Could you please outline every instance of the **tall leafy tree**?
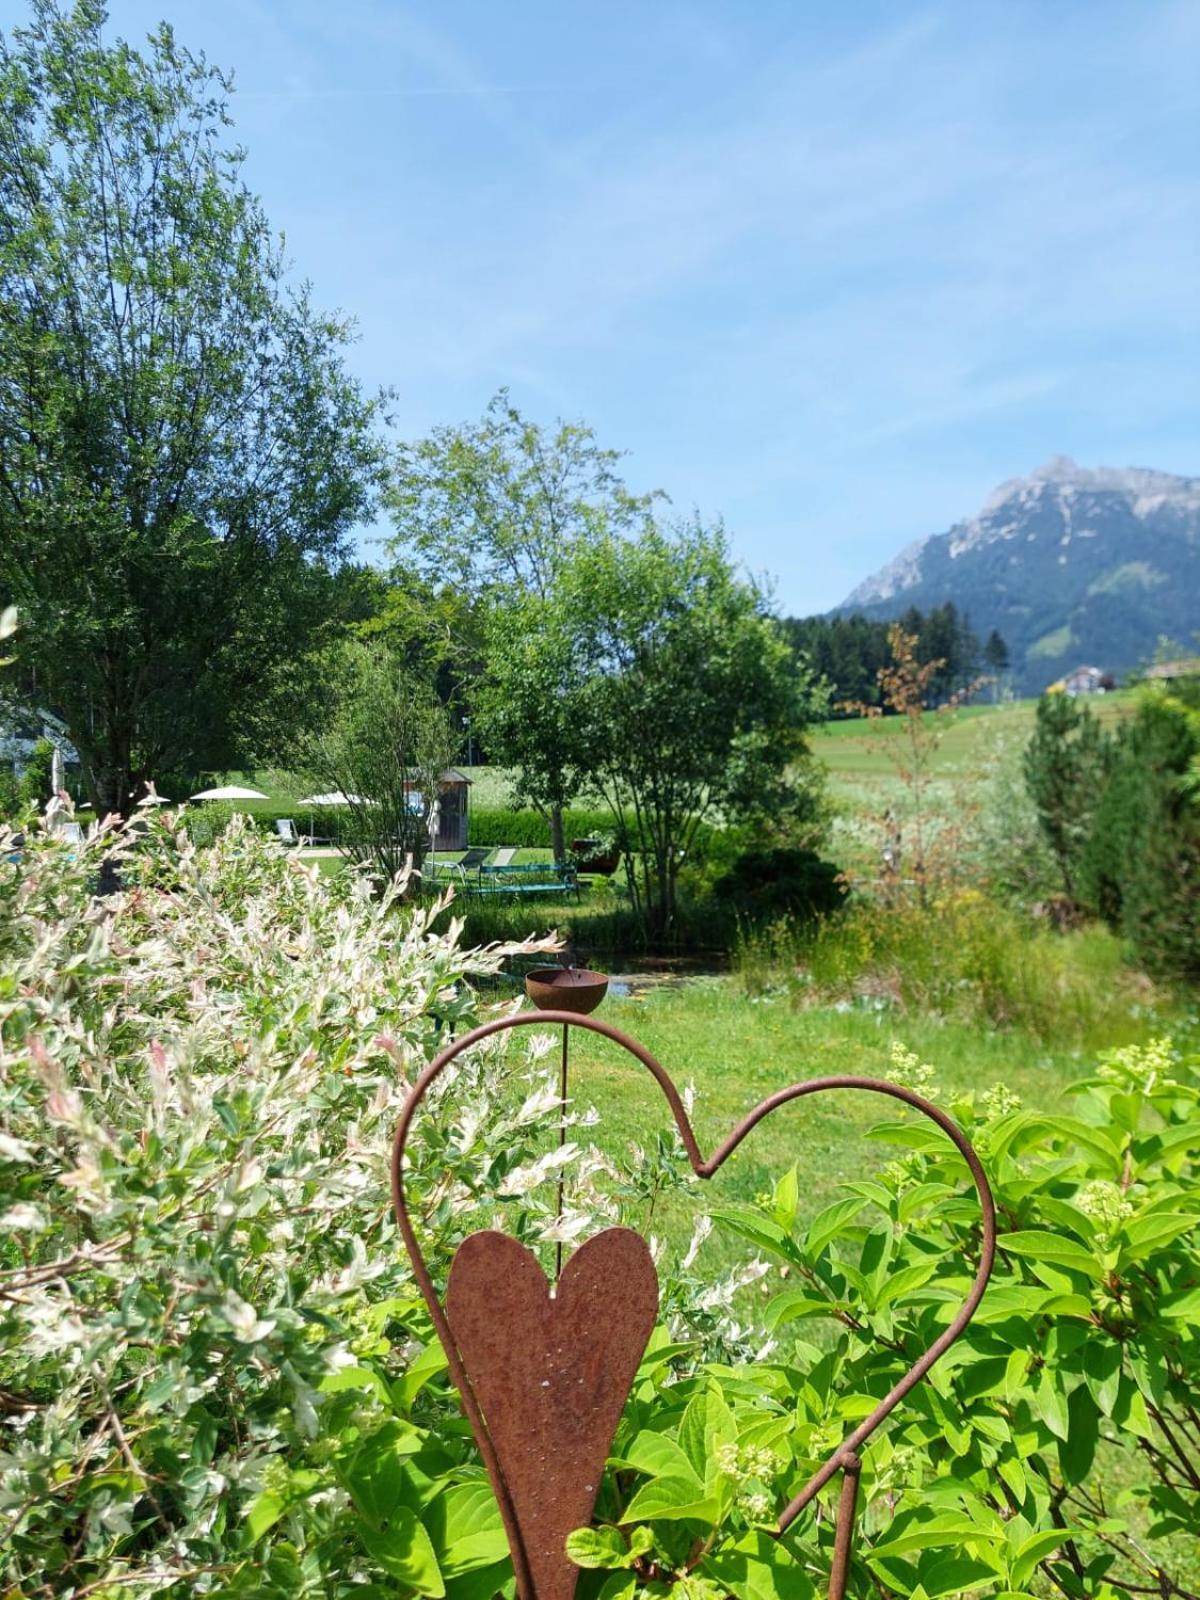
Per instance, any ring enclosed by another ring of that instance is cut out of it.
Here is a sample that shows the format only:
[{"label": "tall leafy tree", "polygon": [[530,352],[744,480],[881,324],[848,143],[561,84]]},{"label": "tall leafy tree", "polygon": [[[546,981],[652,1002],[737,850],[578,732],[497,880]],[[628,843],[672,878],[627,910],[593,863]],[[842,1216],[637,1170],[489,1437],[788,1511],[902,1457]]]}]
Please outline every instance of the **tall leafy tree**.
[{"label": "tall leafy tree", "polygon": [[411,592],[414,575],[433,587],[435,604],[423,608],[427,617],[451,616],[456,620],[457,662],[465,706],[473,708],[481,642],[486,638],[496,660],[484,675],[480,703],[491,755],[521,772],[522,793],[547,813],[555,852],[564,853],[562,810],[574,796],[577,769],[571,760],[554,766],[549,752],[561,749],[564,730],[545,728],[544,682],[559,677],[561,665],[520,638],[529,599],[548,602],[561,567],[583,543],[630,529],[648,515],[656,495],[633,495],[618,472],[621,452],[601,446],[588,425],[561,420],[546,427],[523,416],[504,389],[498,392],[478,423],[437,429],[422,441],[401,446],[393,459],[386,499],[396,532],[390,544],[398,592]]},{"label": "tall leafy tree", "polygon": [[485,743],[513,771],[515,797],[539,810],[549,820],[552,849],[560,862],[567,855],[562,813],[585,784],[592,764],[583,694],[583,664],[560,592],[548,594],[518,593],[490,610],[483,673],[475,694]]},{"label": "tall leafy tree", "polygon": [[0,40],[0,597],[17,602],[23,624],[19,671],[70,727],[94,802],[103,810],[127,810],[139,779],[171,768],[204,766],[230,751],[241,709],[262,704],[320,629],[326,598],[324,575],[340,558],[346,533],[368,508],[378,457],[373,410],[343,366],[347,324],[316,312],[306,289],[289,290],[280,246],[239,176],[240,153],[228,146],[225,79],[182,47],[164,24],[141,51],[102,39],[103,10],[91,0],[64,9],[35,0],[31,23]]},{"label": "tall leafy tree", "polygon": [[629,527],[646,514],[655,496],[632,495],[618,472],[621,452],[599,446],[589,425],[559,420],[551,427],[528,420],[501,389],[478,423],[437,428],[425,439],[398,447],[392,464],[386,500],[396,531],[389,549],[404,573],[414,565],[428,577],[477,598],[496,599],[523,592],[547,593],[558,564],[580,540]]},{"label": "tall leafy tree", "polygon": [[677,876],[703,821],[760,817],[773,821],[800,801],[792,774],[806,754],[804,731],[824,703],[807,672],[799,670],[763,593],[734,573],[723,533],[694,524],[670,531],[649,525],[635,536],[610,536],[579,544],[559,571],[555,593],[559,625],[570,642],[573,673],[563,711],[576,717],[580,766],[612,805],[626,843],[631,887],[648,929],[658,936],[669,934],[675,915]]},{"label": "tall leafy tree", "polygon": [[317,728],[301,742],[298,764],[317,789],[342,795],[348,807],[340,841],[353,858],[391,879],[410,865],[420,868],[432,841],[443,772],[454,758],[456,743],[445,709],[427,682],[408,671],[404,662],[383,644],[348,641],[328,657],[328,714],[315,719]]}]

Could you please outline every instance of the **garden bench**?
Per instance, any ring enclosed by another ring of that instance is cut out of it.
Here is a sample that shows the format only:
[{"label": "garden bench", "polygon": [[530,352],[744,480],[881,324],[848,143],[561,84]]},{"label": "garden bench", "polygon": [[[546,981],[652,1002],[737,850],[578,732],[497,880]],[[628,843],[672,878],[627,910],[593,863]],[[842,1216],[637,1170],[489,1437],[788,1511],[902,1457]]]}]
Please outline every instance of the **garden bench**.
[{"label": "garden bench", "polygon": [[477,883],[467,885],[467,892],[486,895],[536,895],[573,893],[578,901],[580,897],[578,878],[574,868],[566,863],[541,862],[529,864],[483,865],[479,867]]}]

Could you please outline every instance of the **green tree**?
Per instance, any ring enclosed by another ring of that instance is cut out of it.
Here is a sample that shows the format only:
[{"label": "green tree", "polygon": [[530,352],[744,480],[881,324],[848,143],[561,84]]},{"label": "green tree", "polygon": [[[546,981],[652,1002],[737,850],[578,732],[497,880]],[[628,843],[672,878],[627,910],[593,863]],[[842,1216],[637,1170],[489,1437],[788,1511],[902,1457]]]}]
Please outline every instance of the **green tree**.
[{"label": "green tree", "polygon": [[669,532],[650,525],[635,537],[607,537],[579,544],[560,568],[556,596],[576,671],[564,712],[579,717],[578,734],[592,780],[617,815],[627,852],[631,890],[648,932],[669,936],[675,913],[678,874],[703,821],[761,817],[775,824],[782,813],[807,803],[792,775],[805,756],[804,732],[825,698],[796,664],[762,591],[734,574],[723,533],[694,524]]},{"label": "green tree", "polygon": [[346,534],[369,505],[378,456],[373,409],[343,367],[347,324],[315,312],[306,289],[288,290],[281,248],[239,176],[240,153],[228,147],[225,78],[181,47],[164,24],[141,52],[102,40],[103,9],[90,0],[63,11],[50,0],[34,0],[32,21],[0,41],[0,594],[20,606],[23,639],[17,669],[64,720],[81,755],[91,798],[101,811],[127,810],[140,779],[169,768],[219,764],[237,733],[239,713],[283,687],[280,711],[296,703],[281,667],[303,657],[322,624],[327,568],[338,561]]},{"label": "green tree", "polygon": [[51,787],[55,747],[51,740],[43,737],[37,741],[27,757],[20,781],[19,789],[20,799],[24,804],[33,806],[40,811],[44,809],[51,796]]},{"label": "green tree", "polygon": [[[392,576],[399,594],[412,592],[414,571],[434,592],[422,614],[448,618],[465,709],[475,709],[472,682],[479,673],[482,640],[499,650],[498,668],[483,675],[492,688],[483,692],[494,758],[519,769],[527,796],[554,794],[546,807],[556,854],[564,849],[562,809],[575,794],[567,782],[571,763],[551,782],[549,761],[538,757],[535,741],[494,691],[501,682],[518,695],[535,724],[542,724],[542,702],[512,675],[518,642],[501,612],[532,596],[547,600],[559,569],[581,543],[630,528],[647,516],[656,495],[632,495],[617,471],[622,452],[600,446],[590,426],[559,420],[550,428],[526,419],[501,389],[478,423],[437,429],[421,442],[401,446],[393,461],[386,501],[397,533],[389,545],[395,564]],[[531,684],[556,667],[530,659]]]},{"label": "green tree", "polygon": [[1200,796],[1194,792],[1193,775],[1200,760],[1200,712],[1186,694],[1145,689],[1134,717],[1123,727],[1114,745],[1110,776],[1095,811],[1094,821],[1081,855],[1080,880],[1085,894],[1115,930],[1129,939],[1146,967],[1194,980],[1200,977]]},{"label": "green tree", "polygon": [[992,681],[992,702],[998,701],[1002,681],[1011,664],[1008,646],[998,629],[993,628],[989,634],[982,651],[983,662]]},{"label": "green tree", "polygon": [[559,420],[550,428],[524,418],[504,389],[495,395],[479,423],[438,428],[424,440],[397,449],[385,499],[397,532],[389,547],[403,574],[414,565],[429,579],[476,598],[510,597],[515,592],[548,593],[558,563],[579,540],[631,526],[646,514],[655,496],[633,496],[617,472],[621,451],[600,447],[590,426]]},{"label": "green tree", "polygon": [[344,795],[349,803],[340,841],[355,860],[392,879],[411,865],[419,870],[432,841],[442,774],[454,757],[456,742],[444,707],[424,679],[414,678],[388,649],[378,644],[349,642],[328,662],[329,719],[302,742],[299,763],[316,789]]},{"label": "green tree", "polygon": [[989,634],[983,650],[984,661],[992,672],[998,675],[1008,670],[1010,665],[1010,653],[1006,642],[998,629],[993,628]]},{"label": "green tree", "polygon": [[495,758],[515,771],[514,796],[548,818],[555,859],[567,859],[562,814],[584,785],[593,760],[587,734],[582,663],[560,595],[516,594],[489,612],[484,674],[475,693],[484,741]]},{"label": "green tree", "polygon": [[1039,823],[1061,874],[1064,890],[1071,899],[1077,898],[1080,864],[1107,775],[1110,756],[1109,740],[1095,716],[1085,704],[1063,693],[1049,693],[1038,701],[1035,728],[1024,757],[1025,782],[1038,812]]}]

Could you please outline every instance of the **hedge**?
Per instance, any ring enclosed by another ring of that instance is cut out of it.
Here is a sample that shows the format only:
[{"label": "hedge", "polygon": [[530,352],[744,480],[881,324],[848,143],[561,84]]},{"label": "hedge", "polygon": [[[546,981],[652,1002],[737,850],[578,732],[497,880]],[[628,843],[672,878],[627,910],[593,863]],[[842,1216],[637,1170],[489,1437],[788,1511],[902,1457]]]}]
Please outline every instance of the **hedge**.
[{"label": "hedge", "polygon": [[[536,811],[505,808],[485,808],[472,806],[469,816],[469,841],[472,846],[490,847],[509,846],[521,848],[549,847],[551,843],[549,820]],[[568,849],[574,839],[610,835],[616,830],[616,820],[611,812],[568,809],[564,814],[564,834]]]}]

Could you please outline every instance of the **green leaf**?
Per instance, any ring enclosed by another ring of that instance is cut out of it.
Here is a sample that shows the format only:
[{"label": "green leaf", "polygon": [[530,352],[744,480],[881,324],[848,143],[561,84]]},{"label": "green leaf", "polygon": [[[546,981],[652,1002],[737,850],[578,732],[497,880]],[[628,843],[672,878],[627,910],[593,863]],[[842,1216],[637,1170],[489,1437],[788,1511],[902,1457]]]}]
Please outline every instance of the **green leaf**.
[{"label": "green leaf", "polygon": [[378,1529],[365,1522],[360,1522],[359,1529],[364,1546],[390,1576],[397,1578],[420,1595],[439,1600],[445,1595],[445,1584],[428,1534],[415,1513],[406,1507],[400,1507],[393,1514],[384,1528]]},{"label": "green leaf", "polygon": [[965,1539],[999,1542],[1004,1537],[1001,1533],[984,1528],[961,1514],[946,1513],[909,1520],[900,1534],[870,1548],[866,1553],[870,1561],[885,1561],[913,1550],[922,1550],[928,1547],[961,1543]]},{"label": "green leaf", "polygon": [[942,1596],[966,1594],[975,1589],[995,1583],[997,1576],[995,1567],[978,1559],[956,1553],[934,1554],[920,1562],[919,1569],[923,1588],[930,1600],[939,1600]]},{"label": "green leaf", "polygon": [[706,1559],[699,1570],[703,1575],[716,1581],[736,1600],[816,1600],[818,1592],[811,1579],[782,1543],[760,1530],[754,1530]]},{"label": "green leaf", "polygon": [[1082,1273],[1097,1281],[1103,1281],[1104,1270],[1098,1261],[1084,1246],[1065,1236],[1041,1230],[1028,1230],[1001,1235],[998,1242],[1000,1250]]},{"label": "green leaf", "polygon": [[695,1474],[707,1484],[719,1445],[736,1441],[736,1422],[718,1386],[712,1381],[696,1393],[687,1405],[679,1430],[679,1443]]},{"label": "green leaf", "polygon": [[1084,1381],[1104,1416],[1111,1416],[1117,1399],[1122,1368],[1122,1348],[1115,1340],[1104,1341],[1097,1337],[1091,1337],[1083,1348]]},{"label": "green leaf", "polygon": [[816,1317],[836,1317],[840,1302],[817,1298],[800,1289],[788,1289],[773,1297],[765,1309],[764,1316],[765,1327],[771,1331],[788,1322],[805,1318]]},{"label": "green leaf", "polygon": [[1012,1493],[1014,1500],[1018,1506],[1024,1502],[1027,1492],[1026,1478],[1023,1466],[1016,1456],[1005,1453],[996,1464],[997,1474]]},{"label": "green leaf", "polygon": [[[445,1600],[492,1600],[501,1595],[511,1597],[514,1589],[511,1564],[507,1561],[493,1566],[475,1568],[454,1577],[447,1576],[445,1583]],[[385,1600],[395,1600],[394,1594],[389,1590]],[[355,1587],[354,1600],[358,1600],[359,1590]]]},{"label": "green leaf", "polygon": [[1122,1261],[1142,1261],[1175,1239],[1195,1230],[1200,1223],[1200,1219],[1193,1215],[1155,1213],[1127,1220],[1122,1230],[1123,1242]]},{"label": "green leaf", "polygon": [[391,1392],[382,1377],[372,1369],[356,1366],[342,1368],[327,1375],[319,1385],[320,1391],[328,1395],[349,1390],[372,1390],[383,1403],[390,1408],[392,1401]]},{"label": "green leaf", "polygon": [[1066,1440],[1059,1443],[1058,1451],[1059,1461],[1065,1480],[1071,1484],[1082,1484],[1088,1479],[1094,1462],[1099,1435],[1099,1411],[1087,1383],[1072,1390],[1068,1400],[1068,1431]]},{"label": "green leaf", "polygon": [[434,1341],[425,1348],[409,1366],[395,1386],[399,1408],[406,1413],[410,1411],[414,1400],[427,1383],[448,1369],[448,1362],[440,1344]]},{"label": "green leaf", "polygon": [[377,1522],[386,1520],[405,1495],[404,1460],[421,1450],[422,1436],[409,1424],[396,1420],[381,1428],[360,1446],[342,1468],[343,1480],[358,1510],[366,1517]]},{"label": "green leaf", "polygon": [[882,1285],[875,1302],[876,1309],[880,1309],[906,1297],[929,1282],[937,1270],[938,1262],[930,1261],[901,1268],[891,1273]]},{"label": "green leaf", "polygon": [[714,1524],[720,1516],[720,1506],[716,1497],[698,1497],[695,1479],[661,1477],[650,1480],[635,1495],[620,1520],[622,1524],[642,1521],[667,1520],[693,1520]]},{"label": "green leaf", "polygon": [[850,1197],[834,1202],[825,1208],[814,1218],[807,1231],[804,1244],[804,1254],[810,1257],[818,1255],[863,1209],[865,1202],[859,1197]]},{"label": "green leaf", "polygon": [[1172,1320],[1192,1320],[1200,1318],[1200,1286],[1178,1297],[1173,1297],[1161,1303],[1160,1313],[1163,1317]]},{"label": "green leaf", "polygon": [[1039,1375],[1033,1398],[1035,1410],[1050,1431],[1062,1441],[1069,1437],[1069,1418],[1067,1397],[1057,1382],[1055,1373],[1050,1368],[1043,1368]]},{"label": "green leaf", "polygon": [[642,1472],[658,1477],[675,1477],[693,1480],[697,1488],[703,1488],[703,1480],[695,1471],[689,1457],[676,1441],[663,1434],[644,1429],[630,1445],[622,1460]]},{"label": "green leaf", "polygon": [[604,1581],[596,1600],[633,1600],[637,1592],[638,1581],[635,1575],[631,1573],[614,1572]]},{"label": "green leaf", "polygon": [[786,1232],[790,1235],[795,1225],[799,1198],[799,1188],[798,1165],[794,1165],[781,1177],[775,1186],[772,1199],[773,1220]]},{"label": "green leaf", "polygon": [[283,1498],[269,1493],[262,1493],[252,1502],[246,1516],[246,1525],[252,1540],[257,1540],[275,1524],[285,1511],[286,1503]]},{"label": "green leaf", "polygon": [[782,1258],[793,1264],[798,1260],[796,1249],[789,1233],[770,1218],[757,1211],[731,1208],[713,1208],[709,1213],[713,1220],[761,1250],[773,1256]]},{"label": "green leaf", "polygon": [[1039,1563],[1065,1542],[1079,1536],[1079,1530],[1066,1528],[1042,1530],[1033,1534],[1018,1547],[1011,1569],[1011,1581],[1022,1587],[1033,1575]]},{"label": "green leaf", "polygon": [[629,1567],[637,1557],[616,1527],[606,1525],[598,1528],[586,1527],[575,1530],[566,1537],[566,1553],[577,1566],[586,1569],[621,1569]]},{"label": "green leaf", "polygon": [[501,1561],[509,1555],[508,1541],[491,1486],[484,1480],[451,1486],[431,1508],[429,1518],[439,1565],[447,1578]]}]

